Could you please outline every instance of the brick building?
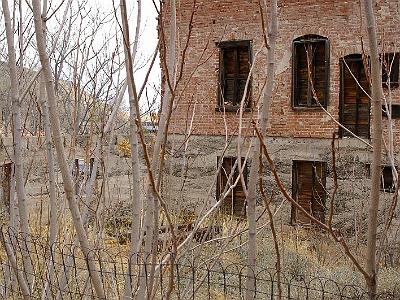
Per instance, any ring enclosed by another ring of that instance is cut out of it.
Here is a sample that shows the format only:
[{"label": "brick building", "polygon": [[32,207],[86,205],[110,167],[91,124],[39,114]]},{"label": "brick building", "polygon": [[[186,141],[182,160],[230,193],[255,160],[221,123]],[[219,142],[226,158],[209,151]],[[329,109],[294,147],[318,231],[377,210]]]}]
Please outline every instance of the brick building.
[{"label": "brick building", "polygon": [[[323,220],[324,216],[325,189],[331,188],[331,141],[334,131],[338,134],[338,165],[339,179],[343,182],[340,196],[352,194],[354,199],[366,199],[366,188],[354,189],[354,183],[348,184],[350,176],[362,185],[368,185],[371,158],[370,135],[372,130],[369,91],[368,43],[363,12],[359,1],[303,0],[278,0],[279,35],[276,52],[276,79],[269,117],[267,141],[286,186],[293,191],[293,197]],[[244,92],[250,67],[254,63],[246,99],[243,123],[244,143],[241,157],[245,155],[253,133],[250,121],[257,118],[260,100],[265,82],[266,51],[264,45],[260,8],[257,0],[197,0],[183,71],[183,77],[179,87],[170,126],[172,148],[176,160],[171,169],[171,181],[177,182],[171,188],[176,199],[194,203],[199,201],[214,202],[226,180],[236,156],[236,139],[239,119],[238,108]],[[386,99],[391,102],[395,160],[398,165],[400,139],[399,36],[400,6],[396,0],[376,0],[375,4],[383,69],[382,75]],[[180,0],[177,9],[177,57],[179,62],[186,43],[193,6],[193,0]],[[393,176],[385,151],[383,171],[382,191],[392,192]],[[243,199],[240,182],[228,197],[232,205],[227,206],[240,214],[240,204]],[[333,118],[365,141],[364,143],[339,127]],[[225,157],[219,176],[213,176],[218,170],[218,157]],[[271,187],[275,185],[267,170],[264,178]],[[301,215],[292,210],[292,221],[301,221]],[[386,130],[389,123],[385,113],[383,120]],[[389,135],[385,129],[384,139],[388,143]],[[203,187],[210,187],[207,196]]]}]

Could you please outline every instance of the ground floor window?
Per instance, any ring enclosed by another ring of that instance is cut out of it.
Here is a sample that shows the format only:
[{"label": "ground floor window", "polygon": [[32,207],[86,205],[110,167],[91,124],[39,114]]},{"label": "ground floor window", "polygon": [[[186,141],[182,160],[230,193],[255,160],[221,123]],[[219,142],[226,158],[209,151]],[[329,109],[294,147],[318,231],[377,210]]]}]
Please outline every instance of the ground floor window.
[{"label": "ground floor window", "polygon": [[1,166],[0,167],[0,173],[1,187],[0,185],[1,191],[1,196],[3,204],[7,209],[9,212],[10,204],[10,200],[12,185],[13,163],[9,162],[11,163],[6,163]]},{"label": "ground floor window", "polygon": [[381,181],[381,190],[387,192],[391,193],[395,192],[396,187],[395,186],[395,182],[393,174],[393,171],[391,166],[383,166],[382,170]]},{"label": "ground floor window", "polygon": [[[218,167],[221,163],[222,158],[222,165],[218,176],[217,187],[217,200],[224,196],[225,193],[232,187],[233,187],[228,193],[223,201],[221,206],[221,210],[223,213],[232,215],[238,217],[246,217],[246,197],[243,189],[242,182],[239,177],[239,168],[236,157],[218,157],[217,159]],[[244,167],[243,174],[247,184],[247,175],[248,173],[247,166]],[[245,159],[241,157],[241,165],[243,166],[245,163]]]},{"label": "ground floor window", "polygon": [[[325,214],[326,208],[325,209],[326,194],[326,162],[304,161],[293,161],[292,178],[293,199],[299,203],[306,211],[322,222],[325,222]],[[293,206],[292,205],[291,220],[292,224],[310,224],[311,222],[302,211]]]}]

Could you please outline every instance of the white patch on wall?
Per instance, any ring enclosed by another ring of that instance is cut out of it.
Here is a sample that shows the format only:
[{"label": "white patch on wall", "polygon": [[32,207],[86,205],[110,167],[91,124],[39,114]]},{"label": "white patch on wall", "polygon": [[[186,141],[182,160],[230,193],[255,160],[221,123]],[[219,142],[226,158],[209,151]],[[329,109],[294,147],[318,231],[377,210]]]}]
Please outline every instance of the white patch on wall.
[{"label": "white patch on wall", "polygon": [[282,73],[290,67],[291,51],[285,51],[283,56],[281,60],[278,62],[276,70],[276,75],[278,75]]}]

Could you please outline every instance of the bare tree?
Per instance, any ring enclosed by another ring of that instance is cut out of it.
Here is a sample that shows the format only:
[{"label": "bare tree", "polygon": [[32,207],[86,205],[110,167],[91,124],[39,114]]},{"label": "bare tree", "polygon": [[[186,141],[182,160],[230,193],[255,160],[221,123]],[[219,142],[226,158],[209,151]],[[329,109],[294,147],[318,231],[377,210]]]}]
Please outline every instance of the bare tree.
[{"label": "bare tree", "polygon": [[372,125],[373,130],[372,139],[373,152],[372,169],[371,188],[368,223],[367,248],[366,268],[369,276],[367,283],[369,291],[369,296],[371,300],[376,299],[377,285],[377,263],[376,259],[377,243],[378,219],[380,192],[381,163],[382,157],[382,110],[383,96],[381,70],[379,59],[377,29],[373,8],[372,0],[363,0],[366,16],[370,52],[371,70],[372,96],[372,116],[373,120]]},{"label": "bare tree", "polygon": [[[248,192],[246,199],[248,207],[247,212],[249,227],[248,235],[249,239],[248,250],[248,267],[246,285],[246,299],[251,300],[253,296],[255,283],[254,279],[256,270],[257,247],[256,236],[257,232],[256,228],[256,190],[259,174],[258,174],[260,162],[260,142],[257,140],[254,146],[252,162],[249,175]],[[267,76],[267,82],[264,93],[261,112],[259,118],[259,126],[264,134],[266,131],[269,112],[274,87],[275,65],[275,51],[278,34],[278,15],[277,0],[271,0],[269,8],[270,10],[270,23],[268,35],[268,44],[264,45],[267,47],[267,66],[266,70]],[[263,6],[260,4],[261,9],[267,9],[266,1],[264,1]],[[261,20],[263,24],[268,23],[268,21]]]},{"label": "bare tree", "polygon": [[[125,61],[129,98],[130,110],[129,108],[130,135],[132,174],[133,205],[132,209],[133,213],[132,217],[131,234],[131,241],[130,258],[128,270],[132,270],[137,259],[137,253],[139,248],[141,211],[140,180],[140,165],[138,151],[139,146],[138,135],[138,128],[136,124],[136,121],[139,116],[137,114],[138,100],[134,78],[133,67],[134,61],[136,54],[139,36],[141,17],[141,1],[139,0],[137,4],[138,8],[137,15],[137,20],[135,38],[133,48],[133,53],[131,53],[128,21],[125,0],[121,0],[120,4],[121,12],[121,16],[123,27],[123,38],[125,57]],[[131,276],[126,276],[125,285],[124,299],[130,299],[132,296],[132,290]]]},{"label": "bare tree", "polygon": [[[17,71],[16,58],[14,46],[14,32],[9,10],[9,5],[7,0],[3,0],[2,3],[6,31],[8,50],[9,64],[11,83],[11,94],[13,127],[14,153],[15,178],[16,182],[16,192],[18,200],[19,218],[20,228],[24,238],[27,239],[29,234],[29,225],[28,214],[26,206],[26,198],[24,184],[24,178],[22,152],[22,135],[21,112],[21,104],[19,94],[19,87],[17,75]],[[25,240],[22,254],[23,258],[25,273],[27,277],[28,287],[32,282],[32,267],[29,255],[29,243]]]},{"label": "bare tree", "polygon": [[46,84],[47,97],[52,133],[58,160],[64,183],[64,188],[68,202],[72,217],[74,226],[81,245],[81,249],[88,261],[89,273],[98,297],[102,299],[105,298],[105,294],[102,285],[100,277],[96,271],[96,267],[92,258],[93,254],[89,251],[90,247],[83,225],[78,207],[75,201],[74,188],[73,183],[66,159],[62,138],[61,140],[61,132],[58,114],[56,108],[56,98],[54,88],[53,78],[48,58],[46,52],[45,39],[44,39],[41,15],[40,0],[33,0],[32,3],[34,18],[36,40],[40,59]]}]

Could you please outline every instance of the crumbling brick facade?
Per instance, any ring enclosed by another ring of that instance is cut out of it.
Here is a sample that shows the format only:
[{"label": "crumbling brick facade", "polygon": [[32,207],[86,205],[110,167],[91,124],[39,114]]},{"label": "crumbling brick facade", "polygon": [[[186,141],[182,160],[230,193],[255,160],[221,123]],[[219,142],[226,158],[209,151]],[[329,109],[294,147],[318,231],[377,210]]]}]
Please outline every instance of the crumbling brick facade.
[{"label": "crumbling brick facade", "polygon": [[[283,180],[288,186],[293,185],[292,169],[294,162],[303,160],[327,162],[328,175],[327,186],[331,186],[331,152],[330,143],[333,133],[339,133],[339,127],[332,118],[340,122],[346,112],[343,105],[343,65],[341,59],[357,54],[368,62],[368,41],[363,12],[359,1],[301,0],[278,0],[279,35],[276,52],[276,74],[274,92],[269,115],[268,140]],[[251,120],[257,118],[262,90],[266,80],[266,50],[264,44],[261,13],[258,0],[205,0],[197,1],[190,30],[190,22],[193,6],[193,0],[180,0],[177,9],[177,24],[178,28],[177,57],[179,67],[182,53],[186,52],[182,79],[179,84],[169,129],[180,145],[185,142],[184,136],[190,132],[193,138],[189,142],[183,155],[193,159],[191,166],[199,170],[191,170],[186,176],[193,179],[193,184],[181,188],[179,195],[184,199],[198,200],[204,186],[212,185],[212,170],[216,170],[216,158],[224,151],[225,137],[237,135],[239,118],[237,110],[224,111],[219,104],[219,95],[221,88],[221,44],[230,41],[251,41],[251,56],[254,66],[250,84],[251,104],[243,116],[243,134],[249,136],[253,134]],[[310,107],[295,107],[293,98],[294,40],[311,35],[327,41],[328,65],[326,112],[317,105]],[[375,4],[379,35],[379,45],[382,53],[399,53],[400,19],[400,8],[397,0],[377,0]],[[338,163],[339,172],[351,167],[358,178],[364,178],[368,184],[368,176],[365,171],[371,160],[371,149],[356,139],[347,137],[338,139],[340,156]],[[398,159],[400,142],[400,119],[396,118],[392,123],[395,140],[395,152]],[[395,84],[391,90],[392,103],[400,106],[400,88]],[[170,181],[179,181],[178,177],[183,176],[178,166]],[[236,156],[235,141],[225,154]],[[265,176],[270,185],[274,185],[271,173]],[[349,186],[342,194],[357,192]],[[168,35],[168,18],[165,18],[165,34]],[[359,193],[359,199],[365,199],[365,190]],[[387,128],[387,118],[383,117],[384,128]],[[346,181],[347,171],[339,179]],[[186,49],[187,38],[190,31],[190,40]],[[369,142],[369,136],[364,136],[365,141]],[[178,147],[178,153],[185,147]],[[204,180],[207,184],[198,184]],[[383,139],[388,139],[386,132]],[[165,8],[166,16],[169,8]],[[386,94],[390,91],[384,88]]]},{"label": "crumbling brick facade", "polygon": [[[330,56],[329,96],[327,110],[335,119],[339,120],[340,70],[339,59],[348,55],[368,51],[366,45],[367,38],[359,1],[293,1],[279,1],[279,36],[276,53],[276,78],[275,91],[270,114],[269,135],[283,137],[296,137],[331,138],[333,132],[338,131],[338,127],[321,108],[292,108],[292,56],[293,40],[304,35],[313,34],[325,37],[329,40]],[[256,103],[259,99],[265,76],[265,50],[258,54],[257,53],[263,46],[263,36],[260,11],[258,0],[248,1],[226,1],[198,1],[193,20],[193,27],[185,60],[183,78],[180,91],[179,102],[172,116],[171,132],[183,134],[185,131],[194,111],[193,126],[193,134],[222,135],[226,134],[225,119],[229,135],[235,132],[238,120],[237,113],[216,111],[218,94],[219,49],[215,43],[231,40],[251,40],[253,59],[257,56],[251,84],[252,111],[245,114],[246,127],[250,118],[257,115]],[[376,1],[376,12],[378,19],[380,46],[383,52],[396,52],[399,48],[398,43],[400,14],[397,1]],[[179,48],[183,51],[186,41],[193,2],[187,0],[179,2],[178,12]],[[393,100],[400,103],[400,88],[392,89]],[[400,120],[395,120],[397,134],[400,127]]]}]

